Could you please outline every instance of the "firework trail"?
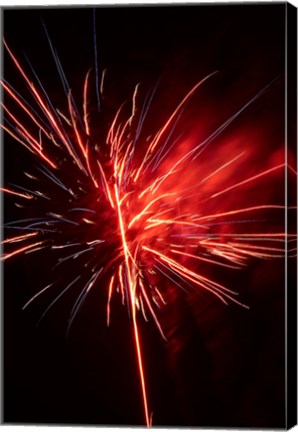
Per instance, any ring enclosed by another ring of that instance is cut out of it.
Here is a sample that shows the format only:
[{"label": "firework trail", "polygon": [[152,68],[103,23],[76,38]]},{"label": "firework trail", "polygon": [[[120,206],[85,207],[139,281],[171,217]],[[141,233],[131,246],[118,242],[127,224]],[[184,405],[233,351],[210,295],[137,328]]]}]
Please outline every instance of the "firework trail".
[{"label": "firework trail", "polygon": [[[7,52],[34,99],[32,107],[6,80],[0,80],[8,102],[1,105],[6,118],[1,127],[32,154],[36,165],[31,171],[25,171],[26,181],[23,185],[9,184],[2,187],[0,191],[13,197],[18,208],[31,208],[31,217],[7,222],[5,226],[6,232],[12,232],[2,242],[4,249],[2,260],[12,259],[18,255],[46,251],[60,254],[53,270],[79,261],[67,285],[51,302],[41,316],[40,321],[52,309],[59,300],[76,286],[80,286],[80,293],[72,307],[67,328],[68,333],[88,295],[102,280],[106,281],[106,313],[108,327],[113,320],[112,299],[117,293],[127,309],[132,325],[145,420],[147,427],[153,423],[148,399],[141,336],[138,323],[140,317],[153,320],[162,338],[167,339],[158,316],[158,309],[166,303],[166,287],[169,283],[178,289],[187,290],[196,288],[210,293],[225,305],[232,303],[248,308],[239,298],[238,293],[207,275],[204,270],[207,265],[223,267],[233,270],[244,268],[250,259],[284,258],[286,240],[289,244],[288,253],[295,255],[290,245],[295,236],[281,231],[268,231],[265,224],[268,219],[283,217],[285,206],[269,200],[241,206],[237,196],[284,175],[287,168],[283,160],[253,170],[244,168],[251,162],[249,152],[233,145],[224,154],[220,152],[206,163],[201,160],[225,130],[276,82],[268,84],[204,138],[197,140],[187,131],[180,131],[183,115],[195,95],[208,83],[216,79],[218,72],[212,72],[193,85],[159,128],[146,137],[143,130],[148,119],[157,88],[150,91],[142,98],[139,83],[135,87],[131,100],[121,105],[108,125],[97,126],[106,130],[105,141],[97,142],[89,108],[90,93],[96,92],[99,112],[101,108],[100,97],[104,87],[104,78],[99,86],[97,68],[95,91],[91,82],[92,70],[87,72],[82,88],[83,106],[79,109],[68,86],[59,58],[50,44],[67,96],[68,113],[55,108],[33,69],[28,73],[8,45],[4,42]],[[23,305],[25,309],[56,284],[46,279],[46,285]]]}]

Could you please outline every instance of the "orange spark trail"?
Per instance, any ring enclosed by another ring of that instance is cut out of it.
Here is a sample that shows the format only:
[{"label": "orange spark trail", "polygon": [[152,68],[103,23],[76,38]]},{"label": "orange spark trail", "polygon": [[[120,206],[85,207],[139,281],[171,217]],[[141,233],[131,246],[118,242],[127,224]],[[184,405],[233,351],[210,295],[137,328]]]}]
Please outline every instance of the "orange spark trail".
[{"label": "orange spark trail", "polygon": [[24,194],[14,191],[10,189],[0,187],[0,191],[10,194],[18,196],[22,198],[28,199],[32,199],[33,197],[33,196],[28,194]]},{"label": "orange spark trail", "polygon": [[3,261],[11,257],[26,251],[31,249],[36,246],[40,245],[44,242],[39,242],[32,244],[28,246],[18,249],[11,253],[6,254],[1,257],[1,261],[2,259]]},{"label": "orange spark trail", "polygon": [[9,238],[0,242],[0,244],[11,243],[22,241],[26,239],[37,235],[39,233],[35,232],[32,232],[34,233],[31,233],[15,237],[11,238]]}]

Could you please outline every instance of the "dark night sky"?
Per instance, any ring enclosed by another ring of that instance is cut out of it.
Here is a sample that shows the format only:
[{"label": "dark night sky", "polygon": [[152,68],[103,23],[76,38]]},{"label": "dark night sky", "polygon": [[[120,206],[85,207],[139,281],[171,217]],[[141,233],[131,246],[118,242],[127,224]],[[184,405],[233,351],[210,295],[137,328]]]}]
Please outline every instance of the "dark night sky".
[{"label": "dark night sky", "polygon": [[[178,316],[182,327],[173,331],[173,338],[166,344],[160,338],[153,324],[140,324],[143,335],[150,404],[154,412],[154,425],[176,426],[284,427],[284,308],[283,263],[276,263],[273,275],[269,263],[255,263],[228,282],[244,293],[245,301],[255,305],[250,312],[234,306],[226,308],[207,296],[190,299],[182,293],[176,294],[176,302],[162,313],[161,317],[171,328],[171,315]],[[113,314],[117,318],[108,330],[105,325],[105,300],[97,292],[87,300],[75,323],[69,338],[65,340],[65,313],[70,307],[66,299],[60,303],[54,313],[37,328],[35,324],[47,303],[37,304],[25,312],[20,310],[32,292],[40,286],[41,271],[34,272],[24,258],[7,263],[5,270],[4,314],[4,421],[10,423],[31,423],[133,425],[144,423],[130,327],[125,308],[115,302]],[[266,5],[134,7],[101,8],[96,10],[99,69],[108,68],[106,110],[113,110],[128,96],[139,81],[152,84],[161,76],[169,103],[176,103],[193,83],[208,73],[218,70],[222,73],[211,97],[220,92],[222,101],[234,89],[231,103],[242,101],[276,77],[284,75],[284,5]],[[20,59],[26,54],[58,107],[66,103],[42,24],[44,22],[59,55],[73,92],[81,94],[84,75],[93,64],[92,9],[84,8],[38,9],[4,9],[4,35],[9,46]],[[11,150],[5,148],[5,180],[10,181],[18,177],[23,158],[14,159],[16,147],[8,137],[5,144],[12,144]],[[5,57],[4,71],[7,80],[20,89],[23,85],[9,59]],[[273,114],[267,113],[266,121],[275,120],[277,115],[282,115],[282,108],[277,107]],[[7,201],[6,218],[14,217],[14,211]],[[264,274],[268,275],[264,286]]]}]

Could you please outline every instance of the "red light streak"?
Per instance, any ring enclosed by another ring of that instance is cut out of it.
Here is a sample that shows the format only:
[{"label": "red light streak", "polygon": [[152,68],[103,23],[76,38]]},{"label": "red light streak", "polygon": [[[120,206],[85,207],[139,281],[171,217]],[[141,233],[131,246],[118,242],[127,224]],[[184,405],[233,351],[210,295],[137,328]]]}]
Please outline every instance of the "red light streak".
[{"label": "red light streak", "polygon": [[143,367],[143,362],[138,328],[137,324],[136,309],[136,298],[135,294],[136,290],[136,281],[133,275],[137,271],[136,266],[128,247],[126,237],[126,232],[124,224],[123,219],[119,197],[118,189],[116,185],[114,185],[118,216],[123,248],[125,260],[126,272],[128,279],[128,290],[130,298],[130,304],[132,315],[135,343],[136,347],[138,364],[141,382],[143,400],[146,423],[147,427],[151,426],[149,417],[146,387],[144,374]]}]

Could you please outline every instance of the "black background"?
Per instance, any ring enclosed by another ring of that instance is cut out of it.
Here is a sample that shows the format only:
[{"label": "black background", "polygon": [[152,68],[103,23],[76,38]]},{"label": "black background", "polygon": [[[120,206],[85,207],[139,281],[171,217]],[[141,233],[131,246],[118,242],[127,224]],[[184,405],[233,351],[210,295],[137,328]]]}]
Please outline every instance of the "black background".
[{"label": "black background", "polygon": [[[140,323],[141,327],[150,406],[153,411],[153,424],[158,426],[285,427],[284,374],[284,309],[283,262],[267,263],[253,262],[249,268],[229,280],[229,285],[241,291],[247,304],[254,305],[249,312],[234,306],[226,308],[208,296],[190,299],[182,293],[177,293],[175,302],[163,311],[161,318],[173,329],[168,344],[162,341],[153,325]],[[10,423],[30,423],[132,425],[144,424],[131,330],[125,309],[116,303],[113,307],[112,326],[106,329],[104,303],[98,293],[88,299],[74,326],[69,338],[65,340],[65,304],[60,304],[52,315],[36,329],[35,323],[43,310],[39,304],[24,312],[20,310],[32,293],[43,275],[37,270],[29,275],[25,258],[5,264],[4,319],[4,421]],[[162,76],[169,102],[179,100],[197,79],[215,70],[223,72],[219,87],[214,90],[225,95],[225,89],[236,83],[233,98],[243,97],[259,89],[284,72],[284,5],[235,5],[99,8],[96,12],[99,68],[109,70],[107,81],[108,109],[117,106],[128,96],[139,81],[152,83]],[[70,85],[74,92],[81,92],[84,75],[94,62],[92,8],[44,9],[4,9],[4,36],[11,49],[21,59],[26,54],[38,72],[39,77],[58,106],[66,103],[42,24],[43,20],[57,49]],[[7,137],[5,151],[5,180],[17,179],[22,156],[15,157],[16,145]],[[23,86],[9,58],[5,57],[4,70],[6,79],[17,86]],[[282,105],[271,114],[273,123],[283,112]],[[6,219],[13,218],[12,207],[7,202]],[[180,328],[171,325],[172,315],[179,318]],[[279,123],[277,135],[283,131]],[[280,95],[277,102],[283,104]]]}]

